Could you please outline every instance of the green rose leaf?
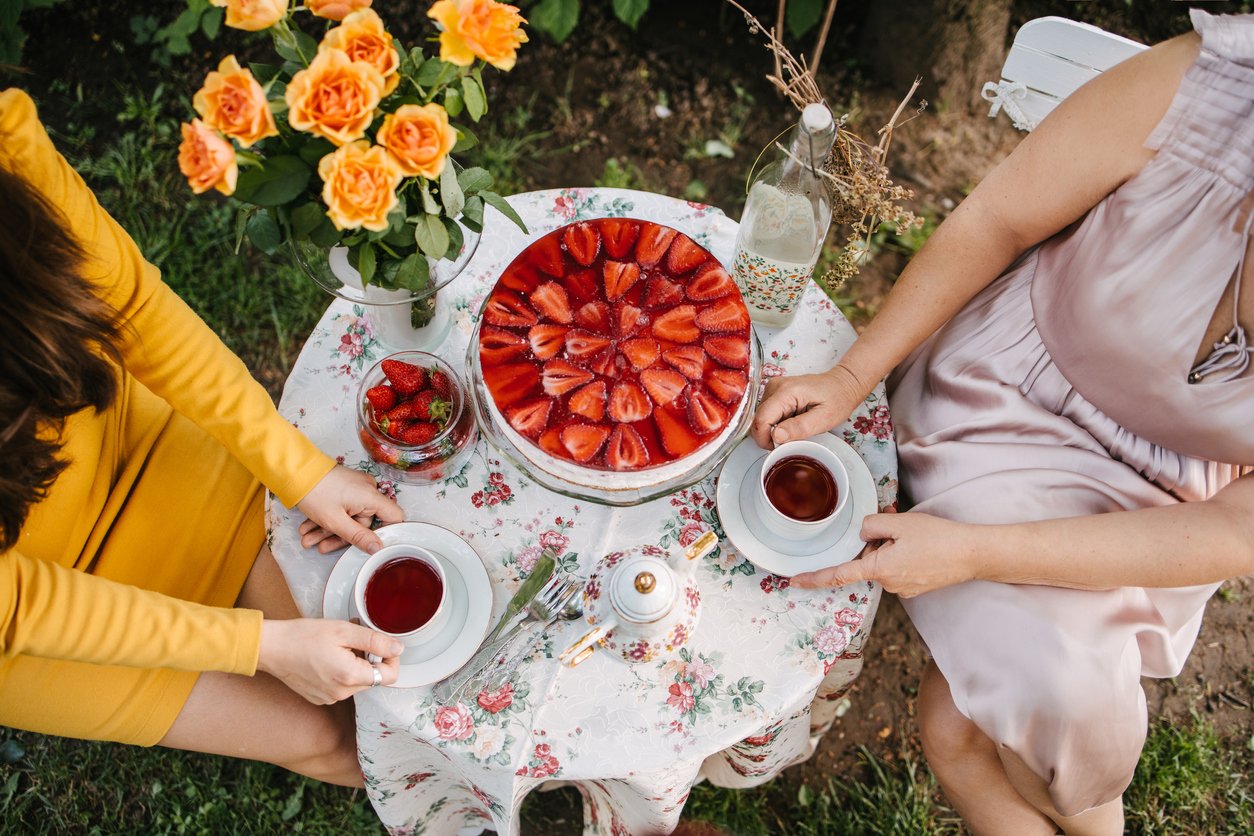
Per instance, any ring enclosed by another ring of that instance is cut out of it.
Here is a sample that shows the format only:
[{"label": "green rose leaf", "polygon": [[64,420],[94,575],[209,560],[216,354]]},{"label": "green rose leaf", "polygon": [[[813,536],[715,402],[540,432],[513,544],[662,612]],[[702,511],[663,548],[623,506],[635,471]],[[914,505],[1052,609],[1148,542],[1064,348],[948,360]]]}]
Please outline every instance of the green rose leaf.
[{"label": "green rose leaf", "polygon": [[460,253],[464,244],[464,236],[461,225],[450,218],[446,217],[441,219],[449,236],[449,245],[444,257],[449,260],[455,260]]},{"label": "green rose leaf", "polygon": [[457,174],[457,181],[463,193],[470,195],[491,187],[494,181],[493,176],[485,169],[478,167],[471,167],[463,170]]},{"label": "green rose leaf", "polygon": [[444,81],[446,75],[451,75],[454,67],[439,59],[433,58],[423,63],[415,78],[416,83],[422,88],[431,88]]},{"label": "green rose leaf", "polygon": [[236,214],[235,219],[235,230],[234,254],[238,256],[246,230],[247,223],[253,210],[245,208],[241,208]]},{"label": "green rose leaf", "polygon": [[301,159],[312,168],[316,168],[322,158],[336,150],[334,144],[322,137],[313,137],[302,145],[297,152]]},{"label": "green rose leaf", "polygon": [[201,30],[207,38],[211,40],[215,39],[218,34],[225,15],[225,9],[215,7],[208,9],[204,12],[200,22]]},{"label": "green rose leaf", "polygon": [[326,219],[325,211],[321,205],[313,202],[303,204],[292,211],[291,216],[291,222],[294,233],[299,237],[306,238]]},{"label": "green rose leaf", "polygon": [[306,187],[312,174],[311,169],[297,156],[278,156],[267,159],[261,168],[250,168],[240,173],[234,196],[239,200],[264,206],[275,206],[289,202],[301,194]]},{"label": "green rose leaf", "polygon": [[446,162],[440,177],[440,198],[446,214],[449,218],[456,218],[463,210],[465,199],[463,192],[459,184],[459,179],[450,160]]},{"label": "green rose leaf", "polygon": [[579,17],[579,0],[542,0],[531,8],[528,16],[530,24],[536,29],[548,35],[559,43],[564,42],[577,25]]},{"label": "green rose leaf", "polygon": [[256,62],[250,62],[247,66],[260,84],[264,85],[276,78],[280,71],[280,67],[276,65]]},{"label": "green rose leaf", "polygon": [[495,193],[487,191],[481,191],[480,195],[486,203],[494,207],[513,222],[525,233],[530,233],[522,219],[509,203],[502,197]]},{"label": "green rose leaf", "polygon": [[369,243],[363,243],[358,250],[357,268],[359,272],[363,286],[369,285],[374,277],[376,269],[376,257],[374,249]]},{"label": "green rose leaf", "polygon": [[332,221],[324,213],[319,226],[312,231],[309,236],[311,242],[322,247],[329,247],[339,243],[341,235],[341,231],[335,227]]},{"label": "green rose leaf", "polygon": [[487,111],[487,102],[485,93],[481,83],[472,76],[468,76],[462,79],[462,91],[467,113],[476,123]]},{"label": "green rose leaf", "polygon": [[614,12],[618,19],[634,30],[637,26],[640,19],[650,6],[650,0],[613,0],[612,4]]},{"label": "green rose leaf", "polygon": [[416,293],[423,293],[427,291],[429,286],[429,265],[426,257],[420,254],[412,254],[401,262],[395,276],[395,282],[399,287],[411,290]]},{"label": "green rose leaf", "polygon": [[418,216],[414,231],[415,242],[422,251],[433,258],[442,258],[448,250],[449,238],[446,228],[437,214],[425,214]]},{"label": "green rose leaf", "polygon": [[444,107],[450,118],[455,118],[460,115],[463,109],[464,100],[461,92],[458,88],[450,87],[445,89],[443,102]]},{"label": "green rose leaf", "polygon": [[273,215],[266,209],[261,209],[250,217],[246,225],[246,232],[253,245],[266,254],[273,254],[282,243],[282,233]]},{"label": "green rose leaf", "polygon": [[271,27],[271,32],[274,40],[275,50],[279,55],[288,60],[307,67],[317,53],[318,44],[311,36],[293,27]]},{"label": "green rose leaf", "polygon": [[420,187],[422,202],[422,211],[428,214],[438,215],[441,209],[430,192],[429,182],[424,178],[420,180]]},{"label": "green rose leaf", "polygon": [[458,136],[458,138],[452,150],[453,153],[458,153],[473,147],[478,144],[477,136],[469,130],[463,127],[454,126]]},{"label": "green rose leaf", "polygon": [[801,37],[818,24],[823,12],[823,0],[793,0],[788,5],[786,16],[787,27],[792,35],[797,38]]},{"label": "green rose leaf", "polygon": [[484,199],[478,195],[474,195],[467,199],[463,212],[462,221],[466,227],[476,232],[482,232],[482,228],[484,208]]}]

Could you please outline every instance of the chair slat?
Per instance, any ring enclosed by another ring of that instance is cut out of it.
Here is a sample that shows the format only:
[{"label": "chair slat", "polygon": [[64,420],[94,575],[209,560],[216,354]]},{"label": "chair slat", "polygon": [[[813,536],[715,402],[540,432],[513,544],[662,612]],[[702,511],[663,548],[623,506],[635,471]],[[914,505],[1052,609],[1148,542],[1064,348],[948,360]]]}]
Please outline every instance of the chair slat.
[{"label": "chair slat", "polygon": [[1065,98],[1086,82],[1100,74],[1098,70],[1080,65],[1056,56],[1042,53],[1016,44],[1012,49],[1003,67],[1002,74],[1003,79],[1024,84],[1027,88],[1052,95],[1059,99]]},{"label": "chair slat", "polygon": [[1059,56],[1079,64],[1103,71],[1147,48],[1144,44],[1111,33],[1091,25],[1058,17],[1044,17],[1027,22],[1020,29],[1015,38],[1015,45],[1023,45],[1042,52]]}]

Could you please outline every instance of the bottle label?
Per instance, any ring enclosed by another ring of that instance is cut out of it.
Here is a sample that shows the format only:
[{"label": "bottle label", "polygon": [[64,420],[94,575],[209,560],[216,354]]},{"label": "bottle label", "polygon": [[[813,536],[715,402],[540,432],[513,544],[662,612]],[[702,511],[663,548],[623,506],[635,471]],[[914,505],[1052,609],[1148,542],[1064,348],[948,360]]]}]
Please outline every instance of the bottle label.
[{"label": "bottle label", "polygon": [[737,250],[733,265],[733,276],[748,306],[763,311],[790,315],[796,310],[806,289],[813,270],[813,265],[781,261],[762,256],[743,247]]}]

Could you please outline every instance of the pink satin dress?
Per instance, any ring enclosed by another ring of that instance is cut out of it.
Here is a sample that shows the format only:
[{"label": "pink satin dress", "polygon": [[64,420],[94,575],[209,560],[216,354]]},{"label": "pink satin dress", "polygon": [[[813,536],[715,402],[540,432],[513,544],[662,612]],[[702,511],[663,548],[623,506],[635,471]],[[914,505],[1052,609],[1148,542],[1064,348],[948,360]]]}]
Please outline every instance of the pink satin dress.
[{"label": "pink satin dress", "polygon": [[[903,485],[914,509],[963,522],[1008,523],[1112,512],[1207,499],[1254,463],[1254,370],[1235,367],[1190,383],[1191,370],[1204,333],[1245,253],[1254,202],[1254,15],[1218,17],[1192,12],[1204,45],[1163,120],[1146,143],[1158,153],[1139,173],[1101,201],[1083,219],[1024,255],[897,369],[889,383]],[[1119,797],[1131,780],[1146,735],[1147,713],[1140,678],[1178,675],[1195,640],[1213,584],[1187,588],[1089,591],[977,581],[950,587],[903,602],[949,684],[957,708],[998,744],[1009,748],[1048,782],[1056,809],[1068,816]]]}]

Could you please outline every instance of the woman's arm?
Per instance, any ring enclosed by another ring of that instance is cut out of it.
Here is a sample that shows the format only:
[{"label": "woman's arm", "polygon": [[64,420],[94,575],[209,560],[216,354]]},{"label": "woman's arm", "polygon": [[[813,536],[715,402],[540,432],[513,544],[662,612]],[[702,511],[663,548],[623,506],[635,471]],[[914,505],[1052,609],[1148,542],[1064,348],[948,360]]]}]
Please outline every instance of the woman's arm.
[{"label": "woman's arm", "polygon": [[972,579],[1084,589],[1109,589],[1123,586],[1172,587],[1200,585],[1254,572],[1254,473],[1233,482],[1207,500],[1159,507],[1018,524],[986,525],[959,523],[924,514],[876,514],[863,520],[861,535],[868,545],[859,560],[793,578],[793,584],[805,587],[837,586],[864,580],[879,580],[887,590],[905,598]]},{"label": "woman's arm", "polygon": [[771,380],[752,427],[755,440],[763,447],[825,431],[844,421],[882,378],[1006,269],[1021,253],[1070,225],[1135,173],[1154,155],[1142,145],[1168,108],[1184,74],[1197,55],[1200,39],[1193,33],[1167,41],[1108,70],[1069,96],[958,206],[905,268],[880,312],[834,368],[823,374]]}]

